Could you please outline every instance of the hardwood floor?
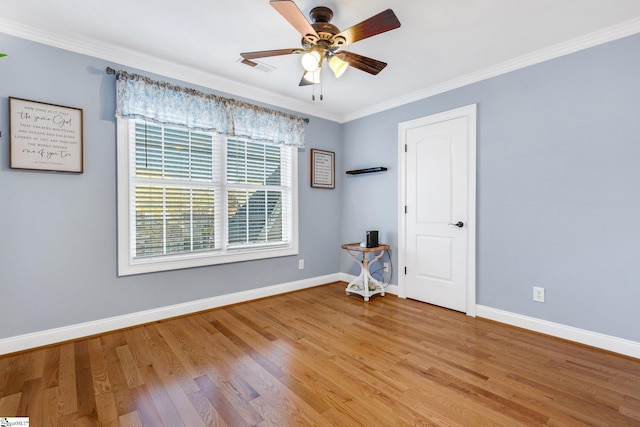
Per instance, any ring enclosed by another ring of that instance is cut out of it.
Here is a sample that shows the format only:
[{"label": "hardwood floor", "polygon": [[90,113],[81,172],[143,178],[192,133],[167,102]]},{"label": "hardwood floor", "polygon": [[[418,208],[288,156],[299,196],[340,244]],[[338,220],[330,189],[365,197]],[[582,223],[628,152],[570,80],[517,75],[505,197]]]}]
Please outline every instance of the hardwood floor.
[{"label": "hardwood floor", "polygon": [[218,309],[0,358],[0,417],[29,416],[31,426],[255,426],[478,426],[482,425],[515,426],[640,426],[640,360],[623,357],[439,308],[389,295],[364,302],[361,297],[344,295],[345,282],[333,284]]}]

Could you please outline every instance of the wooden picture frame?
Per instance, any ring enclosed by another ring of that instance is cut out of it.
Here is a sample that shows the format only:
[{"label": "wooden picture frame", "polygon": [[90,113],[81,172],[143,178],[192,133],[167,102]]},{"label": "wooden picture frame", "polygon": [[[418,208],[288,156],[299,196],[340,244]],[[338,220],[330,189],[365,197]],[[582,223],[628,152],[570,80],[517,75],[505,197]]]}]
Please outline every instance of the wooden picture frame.
[{"label": "wooden picture frame", "polygon": [[330,151],[315,149],[310,149],[311,157],[311,187],[318,188],[331,189],[335,189],[335,153]]},{"label": "wooden picture frame", "polygon": [[22,99],[9,96],[10,168],[17,169],[79,173],[83,173],[83,109],[75,108]]}]

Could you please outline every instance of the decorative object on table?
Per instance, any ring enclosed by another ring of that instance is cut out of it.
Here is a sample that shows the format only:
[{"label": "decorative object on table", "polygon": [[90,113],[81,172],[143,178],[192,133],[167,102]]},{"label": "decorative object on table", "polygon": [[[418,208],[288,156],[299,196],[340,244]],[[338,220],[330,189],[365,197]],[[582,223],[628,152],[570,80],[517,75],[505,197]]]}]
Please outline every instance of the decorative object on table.
[{"label": "decorative object on table", "polygon": [[366,232],[366,247],[369,248],[379,247],[378,236],[378,231],[376,230],[371,230]]},{"label": "decorative object on table", "polygon": [[16,98],[9,97],[10,137],[10,167],[16,169],[83,173],[83,109],[75,108]]},{"label": "decorative object on table", "polygon": [[330,151],[315,149],[311,149],[311,187],[330,189],[335,189],[335,153]]},{"label": "decorative object on table", "polygon": [[[360,243],[350,243],[341,245],[342,249],[345,249],[352,258],[357,261],[361,268],[360,275],[349,283],[345,290],[347,295],[354,293],[363,296],[365,302],[369,301],[370,297],[377,294],[385,296],[385,289],[382,283],[374,278],[369,271],[370,266],[376,261],[383,256],[384,252],[389,249],[389,245],[379,243],[377,247],[368,248]],[[369,259],[372,253],[373,258]],[[362,253],[362,259],[359,258]]]}]

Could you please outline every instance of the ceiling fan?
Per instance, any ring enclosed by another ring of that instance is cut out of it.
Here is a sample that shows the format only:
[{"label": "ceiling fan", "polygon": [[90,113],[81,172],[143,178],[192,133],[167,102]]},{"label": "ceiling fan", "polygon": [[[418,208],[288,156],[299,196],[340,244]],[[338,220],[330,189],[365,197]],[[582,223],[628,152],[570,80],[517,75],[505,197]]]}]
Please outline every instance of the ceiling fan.
[{"label": "ceiling fan", "polygon": [[292,54],[302,54],[301,60],[304,71],[300,86],[320,83],[320,72],[324,59],[337,78],[341,76],[349,66],[374,75],[378,73],[388,65],[384,62],[340,49],[345,46],[370,37],[398,28],[401,24],[392,10],[388,9],[361,22],[345,30],[341,31],[330,22],[333,17],[333,12],[330,8],[322,6],[313,8],[309,15],[313,23],[310,23],[292,0],[271,0],[270,4],[302,35],[302,48],[292,48],[240,53],[244,64],[254,67],[258,64],[252,60],[260,58]]}]

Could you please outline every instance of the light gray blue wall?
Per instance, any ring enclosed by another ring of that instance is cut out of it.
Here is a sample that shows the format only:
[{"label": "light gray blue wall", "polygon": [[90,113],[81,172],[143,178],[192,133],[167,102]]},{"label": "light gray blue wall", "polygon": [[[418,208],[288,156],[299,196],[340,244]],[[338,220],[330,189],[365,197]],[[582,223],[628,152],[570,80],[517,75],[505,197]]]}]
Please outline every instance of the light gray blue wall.
[{"label": "light gray blue wall", "polygon": [[[338,268],[340,210],[334,208],[340,203],[339,191],[311,189],[309,183],[309,148],[299,152],[299,176],[300,256],[289,257],[118,278],[116,251],[116,172],[115,78],[104,73],[107,65],[118,68],[116,64],[0,34],[1,51],[10,55],[0,60],[0,263],[0,338],[8,337],[241,291],[336,273]],[[16,170],[9,169],[8,96],[80,108],[84,111],[85,173],[80,175]],[[339,151],[341,138],[340,124],[312,117],[306,129],[306,147]],[[305,258],[305,270],[298,270],[298,258]],[[151,76],[166,81],[181,84],[158,76]]]},{"label": "light gray blue wall", "polygon": [[[635,222],[640,216],[640,119],[640,36],[633,36],[341,125],[313,117],[307,129],[307,149],[299,153],[300,256],[117,278],[116,273],[116,168],[115,160],[114,79],[103,72],[110,63],[0,34],[0,47],[11,56],[0,60],[0,313],[0,338],[8,337],[240,291],[343,271],[355,273],[353,263],[338,248],[342,242],[363,240],[366,229],[379,229],[381,240],[392,245],[392,259],[397,273],[397,123],[477,102],[478,106],[477,294],[478,304],[640,342],[640,317],[637,307],[640,296],[640,230]],[[84,109],[85,174],[76,175],[10,170],[8,166],[8,95]],[[309,188],[309,147],[336,151],[336,191]],[[388,172],[361,176],[345,176],[344,170],[386,165]],[[547,288],[547,303],[531,302],[533,285]],[[298,258],[305,258],[305,270],[297,270]]]},{"label": "light gray blue wall", "polygon": [[[640,226],[640,58],[640,34],[497,77],[351,122],[344,125],[344,168],[349,169],[380,165],[389,167],[389,171],[378,175],[345,180],[343,195],[344,216],[342,223],[343,240],[358,240],[366,228],[380,228],[385,240],[397,252],[397,123],[474,103],[478,106],[477,173],[477,302],[482,305],[640,342]],[[546,287],[547,303],[532,302],[532,286]],[[352,271],[353,263],[344,254],[341,258],[341,271]]]}]

